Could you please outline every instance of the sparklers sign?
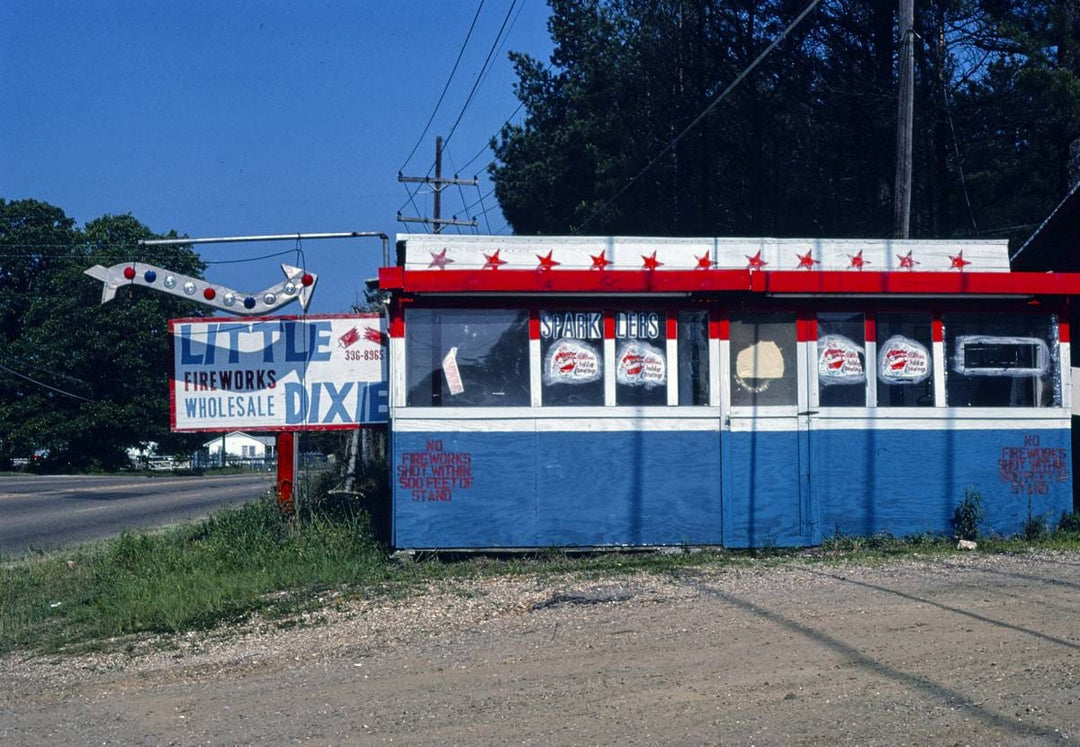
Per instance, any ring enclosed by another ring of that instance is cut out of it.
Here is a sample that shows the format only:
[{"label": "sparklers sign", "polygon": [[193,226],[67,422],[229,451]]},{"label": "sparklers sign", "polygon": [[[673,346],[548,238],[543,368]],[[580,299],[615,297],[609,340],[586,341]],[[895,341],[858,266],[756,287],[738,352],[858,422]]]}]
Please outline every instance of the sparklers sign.
[{"label": "sparklers sign", "polygon": [[173,342],[174,373],[171,385],[171,423],[173,431],[290,430],[334,430],[388,422],[385,332],[379,314],[339,316],[181,319],[168,323]]},{"label": "sparklers sign", "polygon": [[316,274],[282,263],[281,268],[287,278],[279,284],[254,293],[244,293],[199,279],[172,272],[145,263],[129,262],[106,267],[96,264],[84,273],[103,282],[102,303],[110,301],[120,286],[131,284],[149,287],[159,291],[191,300],[231,313],[245,315],[264,315],[296,299],[306,311],[317,279]]}]

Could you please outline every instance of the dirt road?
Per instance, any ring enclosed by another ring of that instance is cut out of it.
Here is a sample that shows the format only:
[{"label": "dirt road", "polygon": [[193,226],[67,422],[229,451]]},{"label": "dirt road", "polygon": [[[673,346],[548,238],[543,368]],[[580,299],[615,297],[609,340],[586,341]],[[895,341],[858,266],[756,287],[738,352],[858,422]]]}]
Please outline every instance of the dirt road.
[{"label": "dirt road", "polygon": [[1062,744],[1080,739],[1080,553],[1051,553],[1039,555],[953,558],[856,567],[794,562],[745,570],[695,570],[676,576],[637,575],[585,581],[568,577],[458,581],[401,601],[329,602],[323,621],[290,629],[252,628],[173,641],[170,648],[140,642],[123,654],[27,660],[12,655],[0,661],[0,744],[11,745],[66,744],[567,744]]}]

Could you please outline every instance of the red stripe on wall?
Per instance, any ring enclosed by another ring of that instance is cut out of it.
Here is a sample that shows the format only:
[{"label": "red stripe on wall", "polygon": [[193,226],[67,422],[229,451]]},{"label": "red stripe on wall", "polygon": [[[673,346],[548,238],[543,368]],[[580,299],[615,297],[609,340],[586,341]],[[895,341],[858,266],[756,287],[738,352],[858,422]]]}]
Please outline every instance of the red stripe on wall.
[{"label": "red stripe on wall", "polygon": [[802,342],[817,341],[817,322],[816,317],[812,317],[800,318],[797,321],[797,341]]},{"label": "red stripe on wall", "polygon": [[936,314],[932,321],[932,338],[933,342],[943,342],[944,338],[943,329],[943,324],[941,316]]},{"label": "red stripe on wall", "polygon": [[1070,343],[1070,326],[1068,321],[1063,318],[1059,318],[1058,330],[1059,336],[1059,341],[1062,343]]},{"label": "red stripe on wall", "polygon": [[667,313],[666,330],[667,339],[672,340],[677,339],[677,312],[671,312]]},{"label": "red stripe on wall", "polygon": [[709,317],[709,339],[730,340],[730,322],[728,316],[715,311],[712,311]]},{"label": "red stripe on wall", "polygon": [[613,311],[605,311],[604,316],[604,339],[615,339],[615,319]]},{"label": "red stripe on wall", "polygon": [[529,340],[539,340],[541,337],[539,312],[535,309],[530,310],[529,327]]},{"label": "red stripe on wall", "polygon": [[400,300],[396,299],[389,304],[389,326],[388,333],[391,338],[404,338],[404,324],[402,304]]},{"label": "red stripe on wall", "polygon": [[876,320],[873,316],[868,314],[865,319],[865,342],[876,342]]}]

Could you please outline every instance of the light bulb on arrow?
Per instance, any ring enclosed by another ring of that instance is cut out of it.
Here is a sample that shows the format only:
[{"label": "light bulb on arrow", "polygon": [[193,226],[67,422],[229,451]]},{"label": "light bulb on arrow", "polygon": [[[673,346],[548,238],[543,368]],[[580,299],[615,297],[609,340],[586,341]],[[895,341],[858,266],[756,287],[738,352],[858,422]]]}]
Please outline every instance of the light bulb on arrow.
[{"label": "light bulb on arrow", "polygon": [[316,274],[290,265],[281,264],[286,280],[256,293],[242,293],[229,288],[139,262],[128,262],[106,267],[96,264],[84,273],[103,282],[102,303],[110,301],[120,286],[132,284],[143,286],[240,315],[255,315],[268,313],[296,299],[306,312],[317,278]]}]

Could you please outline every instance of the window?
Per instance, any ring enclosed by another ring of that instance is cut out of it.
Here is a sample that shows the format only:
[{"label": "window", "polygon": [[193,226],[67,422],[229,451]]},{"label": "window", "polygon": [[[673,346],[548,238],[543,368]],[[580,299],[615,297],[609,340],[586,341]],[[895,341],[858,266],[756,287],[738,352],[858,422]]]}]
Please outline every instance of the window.
[{"label": "window", "polygon": [[881,407],[932,407],[934,403],[934,392],[932,351],[932,319],[930,313],[881,313],[876,316],[877,362],[876,368],[877,384],[877,404]]},{"label": "window", "polygon": [[946,370],[946,401],[950,407],[1047,407],[1060,405],[1061,398],[1056,321],[1053,316],[1041,314],[956,313],[944,316],[946,346],[949,364]]},{"label": "window", "polygon": [[616,347],[615,352],[616,404],[626,406],[662,406],[667,404],[666,313],[654,311],[617,311],[615,315],[615,327]]},{"label": "window", "polygon": [[603,356],[603,314],[599,311],[540,311],[542,384],[541,401],[544,406],[567,406],[604,405]]},{"label": "window", "polygon": [[731,405],[736,406],[795,406],[798,400],[796,353],[796,327],[794,314],[774,313],[752,313],[732,316],[730,328],[731,370]]},{"label": "window", "polygon": [[407,405],[422,407],[459,406],[526,406],[530,405],[528,363],[528,312],[522,311],[487,309],[408,309],[406,313],[406,373]]},{"label": "window", "polygon": [[709,405],[708,312],[702,311],[678,312],[677,321],[678,380],[679,406]]},{"label": "window", "polygon": [[817,371],[818,375],[819,405],[823,407],[837,406],[866,407],[865,321],[862,313],[842,312],[823,312],[818,315]]}]

